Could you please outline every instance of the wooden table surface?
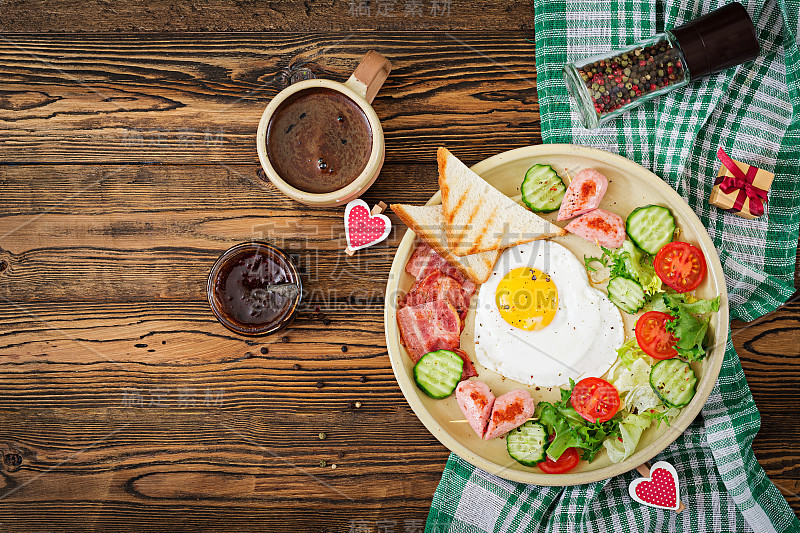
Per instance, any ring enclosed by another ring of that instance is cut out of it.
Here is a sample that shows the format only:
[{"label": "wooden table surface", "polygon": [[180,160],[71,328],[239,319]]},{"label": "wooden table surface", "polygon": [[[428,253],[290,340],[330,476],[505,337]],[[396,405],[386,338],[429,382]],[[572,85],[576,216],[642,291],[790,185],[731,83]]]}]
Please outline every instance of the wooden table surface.
[{"label": "wooden table surface", "polygon": [[[386,243],[349,258],[343,251],[342,209],[305,208],[258,184],[255,133],[260,113],[278,90],[309,73],[343,81],[370,48],[389,56],[395,68],[373,105],[386,131],[386,163],[378,181],[364,196],[365,201],[423,202],[436,191],[435,148],[444,144],[470,164],[505,150],[541,142],[530,0],[495,2],[428,0],[286,0],[282,1],[184,0],[161,2],[3,0],[0,8],[0,327],[0,531],[111,530],[420,531],[448,453],[416,419],[397,386],[388,361],[383,332],[383,291],[402,223]],[[750,324],[733,323],[733,337],[763,420],[754,445],[757,458],[796,511],[800,512],[800,428],[795,407],[800,401],[800,304],[792,303]],[[304,308],[286,334],[251,340],[231,334],[213,319],[205,298],[206,275],[217,255],[235,243],[263,237],[298,255],[308,292]]]}]

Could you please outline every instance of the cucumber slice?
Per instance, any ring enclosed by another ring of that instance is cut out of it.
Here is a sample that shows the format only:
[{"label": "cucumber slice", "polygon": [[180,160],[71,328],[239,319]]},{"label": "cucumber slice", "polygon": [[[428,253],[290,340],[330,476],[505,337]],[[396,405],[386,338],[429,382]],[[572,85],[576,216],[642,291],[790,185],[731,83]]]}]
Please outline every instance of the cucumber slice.
[{"label": "cucumber slice", "polygon": [[565,193],[566,189],[563,181],[553,169],[548,165],[537,164],[529,168],[522,183],[521,188],[522,200],[529,209],[535,212],[546,212],[553,211],[559,208]]},{"label": "cucumber slice", "polygon": [[462,376],[464,361],[457,353],[447,350],[438,350],[424,355],[417,361],[413,371],[415,380],[419,388],[433,399],[443,399],[450,395],[456,388]]},{"label": "cucumber slice", "polygon": [[526,423],[510,431],[506,438],[508,452],[510,456],[523,465],[532,467],[545,459],[545,445],[547,442],[547,432],[544,426],[538,422],[528,421]]},{"label": "cucumber slice", "polygon": [[650,374],[650,384],[655,393],[667,406],[679,408],[688,404],[694,396],[697,379],[689,363],[683,361],[677,358],[673,358],[661,361],[652,367]]},{"label": "cucumber slice", "polygon": [[649,254],[655,254],[665,245],[673,240],[676,227],[676,221],[668,208],[655,205],[649,205],[634,209],[628,217],[626,223],[627,234],[638,247]]},{"label": "cucumber slice", "polygon": [[625,277],[619,276],[611,279],[608,284],[608,295],[610,300],[619,308],[627,313],[632,314],[642,308],[645,303],[645,293],[641,284],[636,281]]}]

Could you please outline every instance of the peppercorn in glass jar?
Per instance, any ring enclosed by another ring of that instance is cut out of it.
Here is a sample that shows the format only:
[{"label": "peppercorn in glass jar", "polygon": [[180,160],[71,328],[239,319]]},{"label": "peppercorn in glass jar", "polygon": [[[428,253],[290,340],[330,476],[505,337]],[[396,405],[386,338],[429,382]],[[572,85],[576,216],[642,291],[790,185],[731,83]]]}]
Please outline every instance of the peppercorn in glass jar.
[{"label": "peppercorn in glass jar", "polygon": [[760,49],[753,24],[746,9],[739,3],[734,2],[699,18],[619,50],[593,56],[565,65],[564,74],[566,85],[577,109],[582,125],[591,130],[650,99],[686,85],[691,81],[757,58]]},{"label": "peppercorn in glass jar", "polygon": [[580,62],[569,64],[565,67],[567,86],[573,98],[578,105],[584,127],[591,129],[639,105],[641,99],[654,98],[671,90],[689,83],[690,77],[681,52],[674,42],[674,37],[668,32],[613,53],[588,57]]}]

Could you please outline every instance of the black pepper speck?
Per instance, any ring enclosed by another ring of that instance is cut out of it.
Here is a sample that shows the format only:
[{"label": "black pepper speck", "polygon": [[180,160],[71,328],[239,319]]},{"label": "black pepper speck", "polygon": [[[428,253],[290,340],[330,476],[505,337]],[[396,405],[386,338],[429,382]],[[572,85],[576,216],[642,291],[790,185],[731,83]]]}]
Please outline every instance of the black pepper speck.
[{"label": "black pepper speck", "polygon": [[346,345],[342,345],[344,346],[341,346],[341,350],[344,354],[345,353],[348,351],[348,347]]}]

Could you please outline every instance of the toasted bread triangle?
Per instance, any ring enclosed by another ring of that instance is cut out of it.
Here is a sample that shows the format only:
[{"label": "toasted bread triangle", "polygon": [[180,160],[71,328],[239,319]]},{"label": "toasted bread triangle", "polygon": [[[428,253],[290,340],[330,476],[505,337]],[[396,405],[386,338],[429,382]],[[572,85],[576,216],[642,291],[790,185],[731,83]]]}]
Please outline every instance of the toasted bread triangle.
[{"label": "toasted bread triangle", "polygon": [[400,204],[394,204],[390,207],[412,231],[464,275],[475,283],[482,284],[488,279],[501,252],[497,250],[471,255],[457,256],[448,248],[446,232],[443,224],[442,205],[428,206],[416,206]]},{"label": "toasted bread triangle", "polygon": [[439,147],[437,154],[439,173],[439,183],[442,195],[443,211],[448,247],[452,253],[462,256],[502,249],[522,243],[564,234],[564,230],[522,207],[481,178],[445,148]]}]

